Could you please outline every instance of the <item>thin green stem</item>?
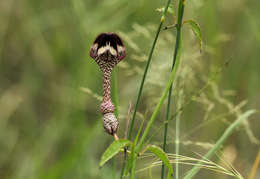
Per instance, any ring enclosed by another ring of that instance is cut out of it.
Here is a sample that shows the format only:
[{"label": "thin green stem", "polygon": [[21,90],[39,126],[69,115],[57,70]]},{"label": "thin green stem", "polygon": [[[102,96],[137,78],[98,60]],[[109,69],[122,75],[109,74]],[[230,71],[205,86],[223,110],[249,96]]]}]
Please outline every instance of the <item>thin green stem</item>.
[{"label": "thin green stem", "polygon": [[[180,137],[179,132],[180,126],[180,122],[181,112],[179,112],[176,117],[176,122],[175,143],[176,143],[175,146],[175,152],[177,156],[179,155],[179,149]],[[176,158],[175,171],[175,178],[178,179],[179,179],[179,161],[178,163],[179,158],[178,157]],[[182,102],[183,90],[181,89],[179,93],[178,102],[178,108],[181,108],[182,106]]]},{"label": "thin green stem", "polygon": [[116,158],[114,157],[112,161],[112,178],[116,179]]},{"label": "thin green stem", "polygon": [[[128,161],[128,165],[125,172],[124,171],[124,175],[127,175],[129,170],[130,169],[132,164],[131,161],[135,158],[133,157],[137,157],[135,152],[135,148],[136,146],[140,135],[145,121],[145,118],[144,118],[141,123],[136,136],[131,149],[130,160]],[[132,174],[130,175],[132,175],[136,174],[134,173]]]},{"label": "thin green stem", "polygon": [[[172,68],[171,70],[173,71],[177,57],[179,57],[181,52],[181,34],[182,22],[184,11],[184,1],[182,0],[179,1],[178,15],[177,26],[176,24],[177,30],[177,34],[174,53],[173,59]],[[171,103],[172,87],[172,83],[169,90],[168,99],[168,101],[166,115],[165,122],[164,135],[163,150],[166,151],[167,140],[168,128],[168,123],[170,115]],[[165,178],[164,177],[164,164],[162,165],[161,174],[161,179]]]},{"label": "thin green stem", "polygon": [[[257,111],[253,110],[249,110],[243,114],[227,128],[223,134],[216,143],[203,157],[205,159],[209,159],[219,148],[226,140],[232,133],[236,127],[249,117],[251,115]],[[201,162],[199,162],[185,175],[184,179],[190,179],[194,177],[198,172],[200,169]]]},{"label": "thin green stem", "polygon": [[164,19],[168,9],[169,5],[171,1],[172,0],[168,0],[166,4],[165,9],[161,18],[161,20],[159,26],[158,26],[156,34],[150,51],[146,65],[143,76],[139,90],[136,103],[134,110],[133,116],[131,121],[128,135],[128,139],[131,140],[133,128],[135,121],[136,114],[139,104],[141,96],[143,89],[144,84],[148,70],[152,57],[155,47],[156,44],[161,30],[162,26],[164,22]]},{"label": "thin green stem", "polygon": [[[168,101],[166,115],[165,121],[164,132],[163,150],[166,151],[167,140],[168,128],[168,124],[170,113],[171,100],[172,92],[172,86],[174,85],[171,85],[169,91],[168,97]],[[164,170],[165,166],[166,165],[162,164],[161,175],[161,179],[164,179]],[[172,69],[173,70],[175,64],[175,60],[173,60]]]},{"label": "thin green stem", "polygon": [[[144,84],[148,70],[152,57],[155,47],[156,44],[165,19],[166,14],[168,10],[168,8],[170,4],[171,0],[168,0],[165,6],[165,8],[162,16],[160,20],[160,23],[157,29],[155,37],[150,51],[149,54],[145,69],[143,75],[143,76],[138,93],[138,94],[135,107],[134,110],[133,116],[131,121],[129,130],[128,135],[128,139],[131,140],[132,136],[133,129],[135,121],[135,119],[136,115],[140,100],[143,89]],[[123,165],[120,178],[124,177],[122,175],[124,172],[125,166],[123,163]],[[124,157],[125,159],[127,158],[125,157]],[[125,161],[124,162],[125,164]],[[132,172],[131,173],[132,175]]]},{"label": "thin green stem", "polygon": [[122,167],[120,174],[120,179],[122,179],[124,175],[125,165],[126,167],[127,154],[126,150],[127,150],[125,147],[124,151],[124,155]]},{"label": "thin green stem", "polygon": [[132,162],[132,166],[130,175],[130,179],[135,179],[135,174],[136,164],[137,156],[138,155],[134,154],[135,155]]},{"label": "thin green stem", "polygon": [[[168,81],[167,85],[163,92],[162,96],[161,96],[158,104],[157,104],[155,109],[149,121],[148,122],[143,134],[137,146],[136,152],[139,153],[142,149],[142,147],[146,138],[147,138],[149,132],[152,126],[152,125],[156,118],[161,108],[163,103],[166,98],[172,84],[175,78],[178,67],[180,62],[180,58],[177,58],[176,60],[176,64],[173,70],[170,75],[170,77]],[[181,43],[180,46],[181,48]],[[180,48],[179,49],[180,51]]]},{"label": "thin green stem", "polygon": [[[116,117],[118,118],[118,94],[117,79],[117,68],[116,66],[113,70],[112,74],[112,78],[111,82],[112,86],[112,100],[114,104],[115,108],[115,111],[114,112]],[[116,159],[114,156],[112,163],[112,177],[115,178],[116,178]]]},{"label": "thin green stem", "polygon": [[162,26],[162,22],[161,22],[157,30],[155,38],[150,52],[149,55],[144,72],[143,76],[139,90],[136,103],[134,110],[133,116],[131,121],[129,130],[128,135],[128,139],[131,140],[133,128],[135,121],[135,119],[136,115],[140,100],[143,89],[144,84],[148,70],[151,60],[152,56],[155,46],[156,43]]}]

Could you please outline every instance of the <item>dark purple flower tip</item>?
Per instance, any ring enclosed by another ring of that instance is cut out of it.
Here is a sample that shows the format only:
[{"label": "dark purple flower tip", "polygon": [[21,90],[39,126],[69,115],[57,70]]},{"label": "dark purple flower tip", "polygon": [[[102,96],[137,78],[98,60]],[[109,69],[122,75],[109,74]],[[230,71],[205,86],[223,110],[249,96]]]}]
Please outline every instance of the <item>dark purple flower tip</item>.
[{"label": "dark purple flower tip", "polygon": [[90,51],[90,56],[94,59],[99,56],[103,54],[103,53],[107,53],[108,50],[110,54],[117,57],[118,60],[121,60],[126,56],[125,49],[123,42],[120,37],[116,34],[111,32],[106,32],[108,33],[102,33],[98,35],[94,41]]}]

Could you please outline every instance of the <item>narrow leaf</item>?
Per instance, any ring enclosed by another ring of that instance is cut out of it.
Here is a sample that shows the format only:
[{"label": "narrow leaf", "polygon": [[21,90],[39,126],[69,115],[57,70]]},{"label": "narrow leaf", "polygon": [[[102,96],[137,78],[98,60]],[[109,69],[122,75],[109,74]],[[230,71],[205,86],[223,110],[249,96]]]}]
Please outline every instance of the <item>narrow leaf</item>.
[{"label": "narrow leaf", "polygon": [[188,23],[190,25],[193,32],[197,38],[198,42],[200,46],[200,51],[202,51],[202,36],[200,27],[198,23],[192,20],[187,20],[186,22],[185,20],[183,24]]},{"label": "narrow leaf", "polygon": [[100,164],[99,165],[100,167],[104,165],[107,161],[117,154],[122,148],[126,146],[131,145],[131,141],[124,139],[121,139],[114,141],[106,150],[103,154],[101,158]]},{"label": "narrow leaf", "polygon": [[159,158],[160,158],[165,165],[166,166],[168,167],[169,175],[167,176],[171,176],[173,174],[173,170],[168,157],[166,153],[159,147],[154,145],[150,145],[145,149],[153,153]]}]

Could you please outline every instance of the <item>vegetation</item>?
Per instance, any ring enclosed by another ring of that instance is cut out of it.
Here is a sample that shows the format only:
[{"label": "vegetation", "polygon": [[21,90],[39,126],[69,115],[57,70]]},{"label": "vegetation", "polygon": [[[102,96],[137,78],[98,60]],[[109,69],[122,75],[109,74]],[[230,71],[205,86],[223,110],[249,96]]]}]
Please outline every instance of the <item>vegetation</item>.
[{"label": "vegetation", "polygon": [[[16,1],[11,0],[0,2],[0,135],[0,178],[54,178],[201,178],[259,178],[259,150],[260,140],[259,125],[260,85],[259,81],[260,71],[259,50],[260,38],[259,9],[260,1],[207,1],[203,0],[125,1],[121,0],[101,1],[66,0],[61,2],[55,1],[24,0]],[[112,99],[116,109],[115,113],[119,121],[118,140],[104,132],[98,106],[102,98],[102,76],[94,60],[89,57],[89,49],[95,37],[102,32],[116,32],[123,39],[127,52],[126,58],[118,64],[113,73],[112,86]]]}]

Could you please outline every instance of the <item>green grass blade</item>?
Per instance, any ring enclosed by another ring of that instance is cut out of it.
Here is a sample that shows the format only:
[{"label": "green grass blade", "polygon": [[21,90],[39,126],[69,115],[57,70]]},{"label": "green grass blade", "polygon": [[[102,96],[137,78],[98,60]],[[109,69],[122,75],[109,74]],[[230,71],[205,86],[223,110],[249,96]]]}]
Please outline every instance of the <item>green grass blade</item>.
[{"label": "green grass blade", "polygon": [[186,23],[190,25],[192,30],[196,37],[200,47],[200,51],[202,51],[202,36],[199,24],[196,22],[192,20],[186,20],[188,21],[184,21],[183,25],[184,24]]},{"label": "green grass blade", "polygon": [[[219,149],[219,148],[232,133],[237,126],[239,125],[251,115],[257,111],[254,110],[249,110],[243,114],[226,129],[224,133],[219,139],[214,146],[207,154],[202,157],[208,159]],[[198,166],[194,166],[185,176],[184,179],[190,179],[194,177],[197,174],[200,169],[200,167]],[[198,165],[202,164],[199,162],[198,162]]]}]

